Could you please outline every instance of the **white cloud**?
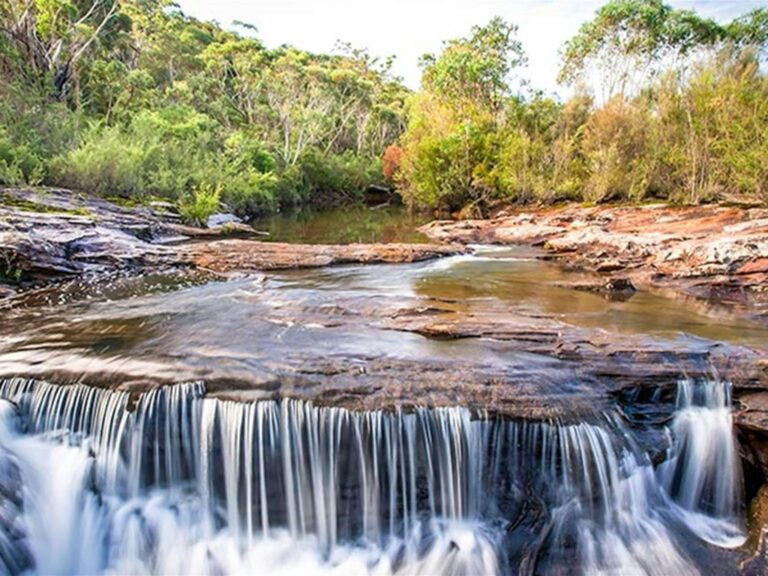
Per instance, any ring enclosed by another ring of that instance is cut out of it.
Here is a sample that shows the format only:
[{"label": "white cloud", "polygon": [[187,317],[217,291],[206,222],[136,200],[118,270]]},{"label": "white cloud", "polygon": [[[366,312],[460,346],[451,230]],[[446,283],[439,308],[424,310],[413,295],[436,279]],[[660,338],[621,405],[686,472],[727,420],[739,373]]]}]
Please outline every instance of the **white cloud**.
[{"label": "white cloud", "polygon": [[[418,58],[424,53],[439,51],[443,40],[466,35],[471,25],[484,23],[497,14],[520,26],[519,36],[529,57],[529,64],[524,76],[530,79],[533,86],[551,92],[563,92],[556,84],[559,49],[604,2],[600,0],[394,0],[374,2],[370,0],[221,0],[214,2],[203,0],[178,0],[184,12],[201,19],[215,20],[226,26],[237,19],[255,25],[259,31],[258,36],[271,48],[287,43],[310,51],[329,52],[339,39],[368,50],[379,56],[396,55],[395,72],[404,78],[407,85],[415,89],[419,82]],[[760,0],[673,0],[669,3],[676,7],[694,9],[704,16],[725,20],[765,4]]]}]

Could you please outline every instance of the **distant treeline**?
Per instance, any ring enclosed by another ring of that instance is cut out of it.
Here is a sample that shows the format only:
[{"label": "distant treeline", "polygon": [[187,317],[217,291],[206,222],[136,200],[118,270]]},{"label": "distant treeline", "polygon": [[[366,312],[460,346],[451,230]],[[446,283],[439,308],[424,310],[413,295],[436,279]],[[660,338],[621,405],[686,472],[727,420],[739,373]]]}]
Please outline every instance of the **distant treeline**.
[{"label": "distant treeline", "polygon": [[190,18],[166,0],[4,0],[0,5],[0,185],[47,184],[138,200],[156,196],[176,200],[191,220],[202,220],[220,199],[242,214],[257,214],[296,204],[327,205],[355,201],[370,183],[396,185],[411,206],[481,213],[496,201],[535,202],[666,199],[682,203],[725,201],[760,203],[768,202],[768,80],[762,68],[768,47],[768,10],[758,9],[723,25],[689,11],[672,9],[658,0],[615,0],[602,7],[563,48],[559,81],[575,95],[564,103],[543,94],[522,81],[526,58],[514,26],[499,18],[471,30],[469,37],[447,41],[439,54],[422,58],[422,90],[411,94],[391,72],[391,63],[341,43],[332,55],[313,54],[289,47],[266,49],[255,37],[252,27],[238,22],[239,33]]}]

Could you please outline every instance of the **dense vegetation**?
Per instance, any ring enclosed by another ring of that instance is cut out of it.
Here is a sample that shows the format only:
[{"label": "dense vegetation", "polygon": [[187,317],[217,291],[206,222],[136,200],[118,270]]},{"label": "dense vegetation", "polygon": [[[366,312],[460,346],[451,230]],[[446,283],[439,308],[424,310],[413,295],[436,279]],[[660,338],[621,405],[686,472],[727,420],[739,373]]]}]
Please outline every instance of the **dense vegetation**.
[{"label": "dense vegetation", "polygon": [[334,55],[316,55],[289,47],[267,50],[245,25],[243,35],[186,16],[166,0],[1,0],[0,5],[0,184],[45,183],[114,196],[159,196],[177,200],[192,220],[199,220],[220,198],[238,212],[254,214],[289,204],[338,202],[360,193],[369,183],[382,181],[381,158],[385,147],[396,139],[403,129],[405,89],[389,73],[391,61],[379,61],[366,53],[341,44]]},{"label": "dense vegetation", "polygon": [[560,82],[575,85],[574,96],[564,104],[525,87],[514,75],[525,63],[525,56],[515,36],[516,27],[497,18],[484,27],[474,27],[469,37],[447,42],[441,54],[423,59],[422,91],[408,101],[408,123],[398,154],[401,185],[410,201],[450,211],[480,212],[495,200],[552,202],[568,200],[595,202],[660,198],[682,203],[717,201],[768,203],[768,79],[759,66],[768,46],[768,10],[756,10],[724,26],[688,11],[674,10],[657,0],[614,0],[599,10],[563,48]]},{"label": "dense vegetation", "polygon": [[394,182],[410,204],[445,211],[482,212],[496,201],[540,202],[664,199],[684,203],[725,201],[768,202],[768,79],[762,68],[768,47],[768,10],[756,10],[723,25],[689,11],[672,9],[658,0],[612,0],[563,47],[559,82],[573,86],[573,96],[564,103],[532,89],[522,80],[526,57],[513,25],[497,18],[462,38],[446,42],[440,54],[422,58],[422,90],[410,94],[391,73],[391,64],[341,43],[333,55],[312,54],[287,46],[268,50],[254,36],[253,28],[239,23],[240,34],[188,17],[166,0],[0,0],[0,185],[47,184],[127,198],[165,197],[176,202],[190,221],[201,221],[221,200],[241,214],[256,214],[303,202],[325,205],[355,200],[368,184]]}]

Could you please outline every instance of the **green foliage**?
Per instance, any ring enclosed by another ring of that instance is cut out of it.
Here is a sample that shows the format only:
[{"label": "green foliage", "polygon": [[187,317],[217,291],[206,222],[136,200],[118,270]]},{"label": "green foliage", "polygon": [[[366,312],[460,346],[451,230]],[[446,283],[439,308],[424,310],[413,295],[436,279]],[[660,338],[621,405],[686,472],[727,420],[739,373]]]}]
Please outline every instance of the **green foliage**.
[{"label": "green foliage", "polygon": [[79,117],[59,104],[49,104],[32,94],[27,94],[16,86],[4,86],[0,83],[0,184],[6,185],[39,184],[48,177],[48,162],[51,157],[71,146],[75,139]]},{"label": "green foliage", "polygon": [[604,90],[593,97],[582,88],[564,104],[528,89],[518,78],[526,59],[514,25],[498,18],[444,44],[440,53],[422,58],[422,91],[411,95],[392,74],[392,58],[381,59],[342,43],[330,54],[314,54],[288,46],[268,50],[246,26],[244,35],[186,16],[169,0],[34,0],[19,11],[0,1],[0,186],[31,184],[61,185],[135,202],[158,196],[183,205],[191,221],[201,221],[216,199],[243,217],[303,204],[326,206],[356,201],[370,184],[397,184],[408,203],[447,212],[482,212],[499,200],[525,202],[640,200],[654,196],[682,203],[713,201],[768,202],[768,89],[763,66],[768,48],[768,10],[761,8],[722,24],[654,0],[609,0],[564,47],[560,79],[570,84],[599,79]]},{"label": "green foliage", "polygon": [[721,57],[708,65],[700,67],[682,91],[669,81],[660,85],[658,91],[656,148],[660,151],[657,186],[664,189],[664,195],[678,202],[689,203],[716,200],[765,203],[768,198],[768,78],[760,72],[757,60],[753,57],[730,59]]},{"label": "green foliage", "polygon": [[582,151],[587,164],[588,175],[584,185],[583,197],[586,201],[595,203],[610,200],[641,200],[648,188],[652,158],[650,153],[647,131],[650,125],[650,120],[645,114],[646,110],[642,107],[634,106],[618,96],[592,113],[584,126],[584,135],[582,145]]},{"label": "green foliage", "polygon": [[493,164],[500,159],[496,154],[504,139],[500,134],[504,105],[513,89],[510,84],[512,72],[525,63],[526,57],[516,36],[517,27],[495,17],[488,25],[473,27],[469,37],[446,42],[440,56],[425,56],[422,62],[424,91],[410,101],[408,128],[402,138],[403,154],[400,165],[400,180],[409,203],[432,206],[444,211],[453,211],[468,203],[483,204],[504,187],[504,178]]},{"label": "green foliage", "polygon": [[578,33],[564,45],[558,81],[570,83],[586,79],[591,75],[602,78],[606,98],[616,94],[625,95],[647,82],[672,62],[684,66],[690,63],[689,57],[703,50],[721,47],[729,43],[744,48],[751,46],[765,47],[768,39],[768,12],[761,8],[727,25],[722,25],[710,19],[706,19],[689,10],[675,9],[660,0],[612,0],[598,9],[594,19],[582,25]]},{"label": "green foliage", "polygon": [[201,226],[205,224],[210,216],[218,211],[220,203],[221,191],[220,186],[208,185],[204,184],[193,190],[191,193],[182,195],[178,201],[178,208],[183,220],[189,224]]},{"label": "green foliage", "polygon": [[[552,202],[571,199],[591,203],[661,198],[680,203],[723,201],[762,203],[768,202],[768,79],[760,66],[768,35],[768,11],[758,9],[724,26],[701,18],[691,11],[673,9],[658,0],[612,0],[564,47],[563,79],[572,81],[598,67],[614,83],[600,103],[581,91],[564,105],[535,93],[511,97],[509,87],[499,84],[500,74],[473,75],[476,68],[467,38],[449,42],[439,58],[429,58],[424,70],[424,91],[411,99],[408,126],[401,139],[402,149],[397,177],[407,202],[447,212],[477,213],[498,200],[525,202]],[[641,89],[627,89],[637,73],[647,72]],[[500,108],[481,94],[504,94]]]},{"label": "green foliage", "polygon": [[235,133],[222,142],[209,133],[209,121],[205,116],[174,107],[160,112],[146,112],[138,115],[128,128],[94,126],[86,135],[80,146],[53,161],[57,181],[72,188],[105,195],[132,196],[157,196],[172,199],[188,197],[191,190],[213,185],[221,189],[222,197],[233,210],[244,216],[277,209],[274,193],[277,179],[274,173],[275,162],[259,141],[241,132]]},{"label": "green foliage", "polygon": [[104,129],[92,128],[85,136],[81,146],[52,161],[51,166],[55,181],[71,188],[95,193],[125,196],[141,192],[142,176],[142,167],[146,153],[142,145],[134,143],[125,138],[120,128],[110,128]]},{"label": "green foliage", "polygon": [[470,37],[447,41],[444,45],[443,52],[437,57],[428,54],[422,58],[423,84],[428,91],[441,97],[451,104],[460,107],[470,102],[476,105],[495,112],[501,107],[510,90],[510,75],[513,70],[524,65],[527,60],[521,44],[516,38],[517,26],[506,22],[499,17],[495,17],[485,26],[473,26]]},{"label": "green foliage", "polygon": [[15,186],[27,183],[36,184],[43,180],[45,165],[43,159],[33,150],[29,144],[15,144],[8,136],[5,129],[0,125],[0,185]]},{"label": "green foliage", "polygon": [[405,89],[390,73],[391,59],[381,60],[342,44],[335,55],[314,54],[287,47],[268,51],[259,41],[186,16],[167,0],[89,0],[73,3],[66,0],[36,0],[20,11],[0,3],[0,184],[39,183],[68,186],[91,192],[128,197],[161,196],[175,201],[208,184],[220,187],[222,200],[238,213],[248,215],[277,210],[282,205],[306,202],[329,204],[359,195],[360,188],[385,179],[377,172],[382,152],[397,139],[403,129]]}]

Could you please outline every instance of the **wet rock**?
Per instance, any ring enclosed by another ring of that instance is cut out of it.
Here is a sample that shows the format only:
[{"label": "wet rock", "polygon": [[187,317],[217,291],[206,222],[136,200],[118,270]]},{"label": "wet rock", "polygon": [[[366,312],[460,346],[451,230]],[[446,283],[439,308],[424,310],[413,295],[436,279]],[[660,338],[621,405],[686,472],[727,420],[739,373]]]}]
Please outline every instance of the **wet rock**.
[{"label": "wet rock", "polygon": [[768,309],[768,209],[719,208],[715,206],[676,208],[663,205],[636,207],[616,207],[547,209],[533,212],[506,212],[491,220],[447,221],[434,222],[420,228],[428,237],[441,242],[520,244],[541,245],[555,257],[577,268],[599,272],[615,272],[620,270],[637,286],[661,285],[701,298],[736,301],[761,310]]},{"label": "wet rock", "polygon": [[741,571],[744,576],[765,576],[768,572],[768,526],[765,526],[761,529],[758,544],[752,556],[742,562],[740,566]]},{"label": "wet rock", "polygon": [[768,484],[764,484],[750,503],[748,510],[748,519],[749,537],[744,547],[752,554],[740,564],[740,568],[744,576],[762,576],[768,573]]},{"label": "wet rock", "polygon": [[614,278],[607,281],[604,286],[607,291],[614,292],[630,292],[634,293],[636,289],[630,279],[624,278]]},{"label": "wet rock", "polygon": [[15,459],[3,449],[0,453],[0,568],[6,570],[11,574],[20,574],[27,573],[33,565],[33,559],[22,518],[24,507],[23,495],[24,490],[21,472]]},{"label": "wet rock", "polygon": [[557,286],[586,292],[590,292],[603,295],[607,299],[613,301],[628,301],[636,292],[636,288],[630,279],[619,277],[617,278],[610,278],[604,281],[598,280],[591,282],[558,283]]},{"label": "wet rock", "polygon": [[232,213],[216,213],[211,215],[208,219],[206,223],[206,228],[214,228],[222,226],[229,224],[240,224],[244,221]]},{"label": "wet rock", "polygon": [[738,399],[738,408],[734,415],[734,423],[738,426],[742,436],[742,444],[745,459],[760,473],[764,481],[768,481],[768,392],[759,391],[741,395]]},{"label": "wet rock", "polygon": [[254,228],[247,224],[239,222],[232,222],[208,228],[202,228],[179,224],[168,225],[166,229],[177,235],[175,241],[169,243],[183,243],[189,240],[199,241],[204,240],[215,240],[225,238],[253,238],[269,236],[269,233],[255,230]]},{"label": "wet rock", "polygon": [[595,269],[596,272],[612,272],[622,270],[626,266],[618,260],[608,260],[596,264]]},{"label": "wet rock", "polygon": [[168,222],[173,222],[177,223],[181,222],[181,216],[176,205],[170,202],[160,201],[150,201],[148,205],[152,215],[161,220]]},{"label": "wet rock", "polygon": [[272,243],[236,240],[223,240],[208,243],[190,245],[185,249],[183,258],[198,267],[222,273],[255,270],[269,270],[312,267],[345,264],[406,263],[423,261],[440,257],[464,253],[468,250],[461,246],[448,246],[417,244],[378,244],[366,245],[362,244],[340,245],[302,245],[282,243]]},{"label": "wet rock", "polygon": [[621,292],[632,293],[636,292],[636,288],[630,279],[621,277],[617,277],[602,281],[598,279],[592,282],[559,283],[558,286],[589,292],[602,293],[616,293]]},{"label": "wet rock", "polygon": [[[120,206],[99,198],[78,195],[66,190],[3,190],[0,206],[0,272],[25,286],[80,276],[89,273],[103,273],[127,270],[154,270],[171,267],[198,267],[219,272],[251,271],[350,263],[380,263],[413,262],[464,252],[462,246],[394,245],[307,246],[262,243],[249,240],[267,234],[255,230],[232,215],[220,214],[210,220],[211,228],[194,228],[155,215],[162,206],[132,208]],[[222,237],[239,239],[221,241]]]}]

